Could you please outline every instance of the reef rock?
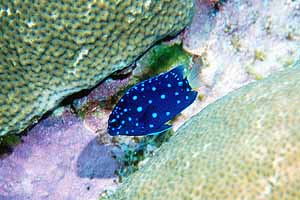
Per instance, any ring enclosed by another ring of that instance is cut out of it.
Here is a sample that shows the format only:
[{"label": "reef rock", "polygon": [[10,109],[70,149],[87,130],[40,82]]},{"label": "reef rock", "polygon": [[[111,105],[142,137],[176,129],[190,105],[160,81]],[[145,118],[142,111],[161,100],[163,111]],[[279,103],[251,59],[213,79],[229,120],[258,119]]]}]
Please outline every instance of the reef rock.
[{"label": "reef rock", "polygon": [[95,134],[85,128],[83,122],[73,114],[66,112],[62,116],[58,117],[51,116],[43,120],[29,131],[27,136],[22,137],[23,142],[15,147],[12,153],[0,158],[0,200],[63,200],[67,199],[78,200],[97,200],[101,192],[106,189],[115,187],[117,178],[115,171],[119,168],[119,163],[111,157],[112,145],[102,145],[98,144]]},{"label": "reef rock", "polygon": [[[194,63],[201,66],[201,72],[197,75],[202,84],[199,90],[199,94],[203,96],[201,102],[195,104],[188,108],[183,114],[187,116],[196,114],[208,105],[216,100],[237,89],[252,82],[263,79],[272,74],[289,67],[299,58],[300,40],[300,17],[299,13],[300,1],[282,0],[237,0],[219,1],[221,5],[217,11],[211,4],[212,0],[198,0],[195,5],[196,11],[192,22],[185,33],[183,45],[184,49],[194,55],[200,55],[201,59],[194,57]],[[178,127],[183,123],[175,123],[172,127]]]}]

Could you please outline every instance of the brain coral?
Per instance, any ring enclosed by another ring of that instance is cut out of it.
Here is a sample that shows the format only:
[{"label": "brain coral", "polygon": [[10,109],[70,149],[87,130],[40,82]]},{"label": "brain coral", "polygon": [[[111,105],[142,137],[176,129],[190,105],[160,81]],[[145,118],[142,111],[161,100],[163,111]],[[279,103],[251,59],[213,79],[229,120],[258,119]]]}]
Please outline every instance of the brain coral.
[{"label": "brain coral", "polygon": [[139,199],[159,200],[172,199],[235,200],[239,199],[274,200],[291,200],[300,199],[300,93],[300,68],[293,68],[266,79],[244,87],[237,91],[230,94],[209,106],[181,127],[176,134],[169,142],[164,144],[154,157],[149,160],[142,169],[125,181],[111,198],[116,199],[128,199],[132,200]]},{"label": "brain coral", "polygon": [[32,1],[23,1],[19,0],[13,1],[8,0],[0,2],[0,106],[0,136],[5,134],[18,132],[22,130],[62,100],[65,96],[83,89],[90,88],[113,72],[127,66],[156,41],[168,35],[177,33],[190,21],[193,11],[193,0],[165,0],[157,1],[145,0],[141,1],[127,0],[81,0],[75,1],[71,0],[53,1],[40,0]]}]

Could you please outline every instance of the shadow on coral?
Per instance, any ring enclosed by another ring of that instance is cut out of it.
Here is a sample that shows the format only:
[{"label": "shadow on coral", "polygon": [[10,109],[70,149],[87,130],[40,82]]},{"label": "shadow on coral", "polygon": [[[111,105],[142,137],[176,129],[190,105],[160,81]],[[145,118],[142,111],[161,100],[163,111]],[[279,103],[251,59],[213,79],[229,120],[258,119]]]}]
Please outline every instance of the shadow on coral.
[{"label": "shadow on coral", "polygon": [[110,153],[113,147],[114,146],[108,145],[102,145],[98,143],[96,138],[92,139],[80,154],[77,161],[77,174],[79,177],[92,179],[95,178],[111,178],[116,177],[115,172],[118,168],[119,167],[118,162],[114,159],[112,158],[111,153]]},{"label": "shadow on coral", "polygon": [[[0,200],[14,200],[17,198],[10,196],[5,196],[0,194]],[[19,200],[21,200],[20,198]]]}]

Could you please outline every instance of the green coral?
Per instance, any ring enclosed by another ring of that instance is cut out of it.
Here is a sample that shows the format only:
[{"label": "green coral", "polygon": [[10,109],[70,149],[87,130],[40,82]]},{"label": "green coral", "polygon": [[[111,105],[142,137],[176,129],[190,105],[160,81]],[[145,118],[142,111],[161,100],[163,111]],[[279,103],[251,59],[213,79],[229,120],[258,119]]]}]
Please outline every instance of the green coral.
[{"label": "green coral", "polygon": [[151,49],[142,57],[138,60],[137,65],[138,70],[143,71],[137,76],[136,74],[136,78],[143,80],[147,79],[153,76],[167,71],[171,69],[171,68],[181,64],[187,65],[189,64],[191,59],[191,55],[190,55],[182,49],[182,45],[180,44],[160,44],[155,46]]},{"label": "green coral", "polygon": [[0,2],[0,136],[9,133],[16,133],[21,131],[41,117],[45,112],[54,107],[67,95],[93,86],[115,71],[121,69],[130,64],[158,40],[170,34],[175,34],[188,24],[192,16],[194,4],[193,0],[171,0],[153,1],[146,0],[140,1],[125,0],[119,1],[101,0],[89,1],[85,0],[73,1],[69,0],[57,1],[23,1],[19,0],[13,1],[6,0]]},{"label": "green coral", "polygon": [[186,52],[182,49],[182,45],[178,44],[166,44],[160,43],[152,48],[136,62],[136,67],[131,78],[129,83],[126,88],[125,88],[119,92],[118,96],[123,95],[124,91],[128,89],[137,83],[157,75],[161,73],[165,72],[178,65],[183,64],[187,66],[190,62],[192,56]]},{"label": "green coral", "polygon": [[175,136],[165,143],[153,158],[147,162],[143,168],[128,178],[109,199],[146,199],[152,200],[167,199],[220,199],[224,200],[235,199],[260,199],[269,200],[282,199],[289,200],[300,199],[300,178],[299,174],[300,164],[300,79],[300,71],[299,67],[288,69],[263,80],[248,85],[230,94],[207,107],[180,128]]},{"label": "green coral", "polygon": [[138,170],[141,166],[142,161],[149,158],[154,155],[157,150],[164,142],[168,141],[171,136],[172,136],[174,131],[170,130],[168,131],[163,133],[156,136],[135,137],[133,140],[135,142],[123,142],[117,145],[120,150],[121,150],[122,154],[113,151],[113,156],[122,164],[121,168],[117,170],[117,174],[119,177],[119,181],[122,182],[124,178],[128,177],[131,174]]},{"label": "green coral", "polygon": [[20,143],[21,143],[21,136],[19,135],[6,135],[2,137],[0,137],[0,158],[7,153],[11,152],[12,151],[12,147]]}]

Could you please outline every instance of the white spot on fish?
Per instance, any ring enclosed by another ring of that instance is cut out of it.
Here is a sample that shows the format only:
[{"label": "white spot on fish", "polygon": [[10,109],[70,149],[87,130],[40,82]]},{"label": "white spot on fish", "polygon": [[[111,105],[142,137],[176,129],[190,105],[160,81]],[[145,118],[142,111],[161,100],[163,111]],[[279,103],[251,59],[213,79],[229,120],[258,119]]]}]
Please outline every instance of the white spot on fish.
[{"label": "white spot on fish", "polygon": [[140,105],[138,108],[137,106],[137,111],[140,112],[142,111],[142,107]]},{"label": "white spot on fish", "polygon": [[152,113],[152,117],[155,118],[157,117],[157,113]]}]

